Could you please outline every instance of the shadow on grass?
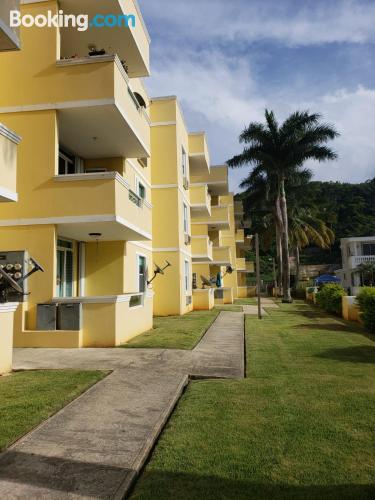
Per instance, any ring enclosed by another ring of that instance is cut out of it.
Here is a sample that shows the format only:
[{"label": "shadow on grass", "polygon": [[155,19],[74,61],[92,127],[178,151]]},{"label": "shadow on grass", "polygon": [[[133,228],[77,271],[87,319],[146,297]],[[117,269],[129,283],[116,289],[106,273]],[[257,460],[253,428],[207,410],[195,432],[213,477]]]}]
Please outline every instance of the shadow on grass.
[{"label": "shadow on grass", "polygon": [[164,471],[150,471],[145,474],[140,482],[141,488],[135,488],[131,499],[147,500],[158,497],[164,500],[175,499],[186,500],[190,499],[201,500],[240,500],[255,499],[259,500],[272,499],[279,500],[300,499],[306,500],[369,499],[373,499],[375,495],[375,485],[360,485],[353,484],[296,486],[284,484],[263,484],[250,481],[225,479],[214,476],[195,475],[172,473]]},{"label": "shadow on grass", "polygon": [[335,360],[340,361],[358,363],[375,364],[375,347],[363,345],[364,346],[356,346],[345,348],[339,348],[329,349],[319,354],[315,355],[316,357]]},{"label": "shadow on grass", "polygon": [[292,328],[295,329],[318,330],[322,330],[338,332],[362,333],[360,326],[347,324],[337,321],[330,323],[313,323],[301,324],[293,326]]}]

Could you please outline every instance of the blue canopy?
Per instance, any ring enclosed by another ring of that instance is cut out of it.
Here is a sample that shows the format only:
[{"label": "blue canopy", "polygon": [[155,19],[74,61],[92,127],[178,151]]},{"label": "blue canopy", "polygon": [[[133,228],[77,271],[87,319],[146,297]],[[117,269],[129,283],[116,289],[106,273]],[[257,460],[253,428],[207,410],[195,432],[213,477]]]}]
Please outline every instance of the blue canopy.
[{"label": "blue canopy", "polygon": [[324,275],[322,275],[315,279],[315,284],[317,285],[331,283],[340,283],[341,280],[337,277],[332,275],[326,274]]}]

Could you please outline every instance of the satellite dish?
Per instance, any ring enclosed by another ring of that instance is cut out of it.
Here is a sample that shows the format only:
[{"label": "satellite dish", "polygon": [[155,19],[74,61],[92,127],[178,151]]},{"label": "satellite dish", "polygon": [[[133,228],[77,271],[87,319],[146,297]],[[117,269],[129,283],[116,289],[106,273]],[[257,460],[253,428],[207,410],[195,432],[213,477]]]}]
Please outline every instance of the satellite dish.
[{"label": "satellite dish", "polygon": [[232,267],[233,266],[227,266],[226,269],[226,274],[232,274],[234,270]]},{"label": "satellite dish", "polygon": [[1,267],[0,269],[0,276],[2,276],[11,286],[16,292],[23,294],[23,290],[18,283],[11,278]]},{"label": "satellite dish", "polygon": [[45,272],[44,268],[34,259],[32,258],[30,258],[30,261],[34,267],[35,271],[38,271]]},{"label": "satellite dish", "polygon": [[212,287],[212,285],[211,281],[206,278],[205,276],[201,275],[200,277],[203,284],[203,288],[204,290],[205,286]]},{"label": "satellite dish", "polygon": [[156,264],[155,265],[155,273],[158,274],[164,275],[164,272],[162,268]]}]

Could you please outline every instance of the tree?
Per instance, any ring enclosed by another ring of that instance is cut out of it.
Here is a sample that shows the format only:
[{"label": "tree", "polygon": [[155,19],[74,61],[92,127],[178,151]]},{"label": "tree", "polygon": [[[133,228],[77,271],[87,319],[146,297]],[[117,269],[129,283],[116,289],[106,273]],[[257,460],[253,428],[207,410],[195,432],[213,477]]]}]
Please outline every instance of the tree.
[{"label": "tree", "polygon": [[324,144],[333,139],[339,135],[333,126],[326,124],[320,124],[320,114],[311,114],[306,111],[298,111],[289,116],[280,127],[273,112],[266,110],[265,115],[266,123],[251,123],[240,135],[240,143],[245,144],[243,152],[228,161],[228,165],[233,168],[243,166],[248,164],[253,166],[253,175],[263,175],[268,179],[275,183],[276,190],[273,209],[277,232],[281,241],[282,265],[283,302],[292,302],[290,290],[289,239],[288,216],[286,192],[286,184],[290,178],[302,170],[305,162],[312,159],[320,162],[337,158],[337,154]]},{"label": "tree", "polygon": [[317,247],[324,249],[329,249],[335,240],[335,233],[327,226],[325,222],[318,217],[309,209],[298,207],[294,207],[290,211],[289,218],[290,222],[289,227],[289,238],[291,243],[291,247],[294,247],[296,252],[296,279],[295,288],[298,290],[300,278],[300,250],[305,247],[313,244]]}]

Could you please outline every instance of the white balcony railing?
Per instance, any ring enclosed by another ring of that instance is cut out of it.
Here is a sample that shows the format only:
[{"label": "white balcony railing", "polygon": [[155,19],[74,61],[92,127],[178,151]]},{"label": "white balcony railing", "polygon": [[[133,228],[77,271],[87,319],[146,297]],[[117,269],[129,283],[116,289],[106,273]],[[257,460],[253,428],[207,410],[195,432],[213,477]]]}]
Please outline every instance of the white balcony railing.
[{"label": "white balcony railing", "polygon": [[353,269],[360,265],[360,264],[369,263],[375,263],[375,255],[362,255],[358,256],[354,256],[350,258],[350,267]]}]

